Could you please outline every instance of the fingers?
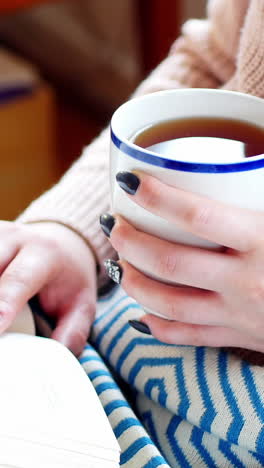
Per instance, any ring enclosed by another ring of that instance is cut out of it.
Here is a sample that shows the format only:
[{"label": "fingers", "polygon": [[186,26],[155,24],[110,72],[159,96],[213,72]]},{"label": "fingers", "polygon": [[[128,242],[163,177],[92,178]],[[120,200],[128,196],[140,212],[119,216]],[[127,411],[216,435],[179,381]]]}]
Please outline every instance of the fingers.
[{"label": "fingers", "polygon": [[55,276],[58,268],[55,255],[50,252],[47,256],[47,249],[34,243],[30,243],[23,247],[5,270],[0,279],[0,333],[7,329],[17,314],[24,306],[32,296],[34,296],[53,275]]},{"label": "fingers", "polygon": [[126,191],[131,199],[147,210],[171,222],[182,226],[182,228],[198,236],[224,246],[244,252],[254,248],[256,243],[258,242],[259,232],[263,232],[264,228],[263,216],[256,212],[235,207],[203,197],[193,193],[184,191],[165,184],[161,182],[157,179],[141,172],[133,173],[117,173],[117,180],[122,189]]},{"label": "fingers", "polygon": [[82,291],[74,298],[74,302],[68,306],[68,310],[64,307],[59,315],[56,327],[52,334],[52,338],[57,340],[70,349],[74,355],[79,356],[83,349],[87,340],[95,315],[95,310],[96,298],[93,296],[90,288]]},{"label": "fingers", "polygon": [[162,240],[137,230],[120,217],[116,217],[116,222],[111,233],[111,242],[114,248],[119,252],[120,258],[125,258],[127,261],[153,278],[158,278],[167,283],[178,283],[198,288],[219,292],[228,289],[229,279],[237,268],[238,259],[233,256],[228,256],[221,253],[193,247],[181,245]]},{"label": "fingers", "polygon": [[145,308],[165,317],[170,320],[174,320],[186,323],[222,326],[231,324],[230,314],[226,310],[219,295],[211,292],[193,288],[179,287],[169,285],[156,281],[145,276],[126,262],[119,262],[123,270],[122,279],[122,286],[126,292]]},{"label": "fingers", "polygon": [[169,344],[198,346],[219,347],[239,347],[264,352],[264,346],[263,341],[258,341],[244,333],[243,333],[231,328],[199,325],[193,325],[165,320],[151,315],[142,317],[141,321],[148,326],[153,336],[160,341]]}]

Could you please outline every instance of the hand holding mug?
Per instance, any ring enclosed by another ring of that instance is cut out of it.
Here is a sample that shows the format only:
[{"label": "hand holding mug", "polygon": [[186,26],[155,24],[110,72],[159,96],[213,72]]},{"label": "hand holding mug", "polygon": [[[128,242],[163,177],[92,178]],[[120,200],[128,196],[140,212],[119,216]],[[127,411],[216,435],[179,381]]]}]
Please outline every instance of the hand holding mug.
[{"label": "hand holding mug", "polygon": [[150,313],[139,326],[144,332],[150,332],[160,340],[171,343],[217,346],[235,346],[264,351],[263,329],[264,325],[264,280],[263,276],[264,244],[262,240],[264,229],[264,158],[261,152],[252,157],[237,160],[231,148],[224,153],[222,162],[213,150],[211,159],[204,161],[204,156],[198,147],[184,158],[179,154],[159,154],[151,148],[143,148],[133,143],[132,136],[152,124],[173,119],[210,118],[230,119],[230,125],[242,122],[257,126],[263,134],[263,100],[247,95],[228,91],[192,89],[165,91],[141,97],[128,102],[119,108],[112,117],[111,168],[111,192],[113,217],[107,214],[101,218],[103,228],[121,257],[120,263],[107,262],[108,271],[115,280]]},{"label": "hand holding mug", "polygon": [[[233,346],[264,351],[264,237],[259,234],[264,232],[264,214],[257,211],[235,207],[166,185],[155,178],[141,172],[131,173],[124,172],[116,175],[125,195],[133,203],[162,218],[207,241],[225,246],[225,250],[219,251],[180,244],[158,238],[135,228],[121,217],[104,216],[103,224],[113,246],[118,251],[121,258],[126,258],[116,263],[108,262],[108,268],[121,283],[126,292],[145,308],[165,317],[166,319],[152,315],[145,316],[141,322],[148,327],[142,328],[163,342],[188,345]],[[188,288],[168,283],[180,283]],[[161,281],[152,278],[157,276]]]}]

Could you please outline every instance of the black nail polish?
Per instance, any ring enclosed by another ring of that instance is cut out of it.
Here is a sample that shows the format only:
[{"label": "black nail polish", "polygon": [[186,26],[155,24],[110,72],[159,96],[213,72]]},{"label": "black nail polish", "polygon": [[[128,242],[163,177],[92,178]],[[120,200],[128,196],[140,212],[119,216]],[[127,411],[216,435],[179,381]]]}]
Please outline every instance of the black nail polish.
[{"label": "black nail polish", "polygon": [[129,324],[135,329],[140,332],[144,334],[151,335],[151,332],[149,327],[144,323],[137,320],[129,320]]},{"label": "black nail polish", "polygon": [[116,179],[120,187],[126,192],[131,195],[135,194],[140,184],[140,179],[134,174],[130,172],[120,172],[116,174]]},{"label": "black nail polish", "polygon": [[122,268],[117,262],[110,259],[109,259],[104,262],[104,264],[108,275],[115,283],[119,284],[121,283],[123,271]]},{"label": "black nail polish", "polygon": [[110,237],[111,232],[115,224],[115,218],[111,215],[107,213],[100,215],[100,224],[103,231],[107,237]]}]

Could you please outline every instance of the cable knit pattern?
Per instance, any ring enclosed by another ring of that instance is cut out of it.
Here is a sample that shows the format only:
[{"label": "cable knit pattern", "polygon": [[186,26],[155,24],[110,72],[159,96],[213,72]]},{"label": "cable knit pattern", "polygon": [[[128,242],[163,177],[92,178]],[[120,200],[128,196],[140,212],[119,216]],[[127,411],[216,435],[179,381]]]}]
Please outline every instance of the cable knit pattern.
[{"label": "cable knit pattern", "polygon": [[[134,96],[165,89],[184,87],[199,87],[216,88],[221,87],[253,94],[264,97],[264,0],[211,0],[208,5],[208,20],[190,20],[183,26],[182,35],[173,45],[169,55],[150,75],[139,87]],[[83,153],[81,157],[72,167],[57,185],[34,202],[29,207],[20,217],[18,221],[25,222],[54,221],[65,225],[79,233],[92,248],[99,264],[107,257],[113,257],[115,254],[108,241],[101,231],[98,221],[100,214],[109,210],[109,131],[105,130]]]},{"label": "cable knit pattern", "polygon": [[264,97],[264,15],[264,2],[260,0],[252,0],[247,14],[241,39],[240,48],[238,56],[237,68],[238,84],[238,89],[243,92],[253,94],[260,97]]}]

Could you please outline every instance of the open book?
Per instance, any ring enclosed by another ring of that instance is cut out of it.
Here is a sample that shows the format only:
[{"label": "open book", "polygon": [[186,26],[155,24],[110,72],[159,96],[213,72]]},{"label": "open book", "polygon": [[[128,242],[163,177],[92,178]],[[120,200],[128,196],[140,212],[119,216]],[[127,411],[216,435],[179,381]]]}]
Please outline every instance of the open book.
[{"label": "open book", "polygon": [[26,334],[25,332],[34,333],[34,324],[30,310],[26,309],[9,332],[0,337],[0,449],[0,467],[11,468],[119,468],[119,447],[97,395],[90,381],[76,358],[65,347],[53,340]]}]

